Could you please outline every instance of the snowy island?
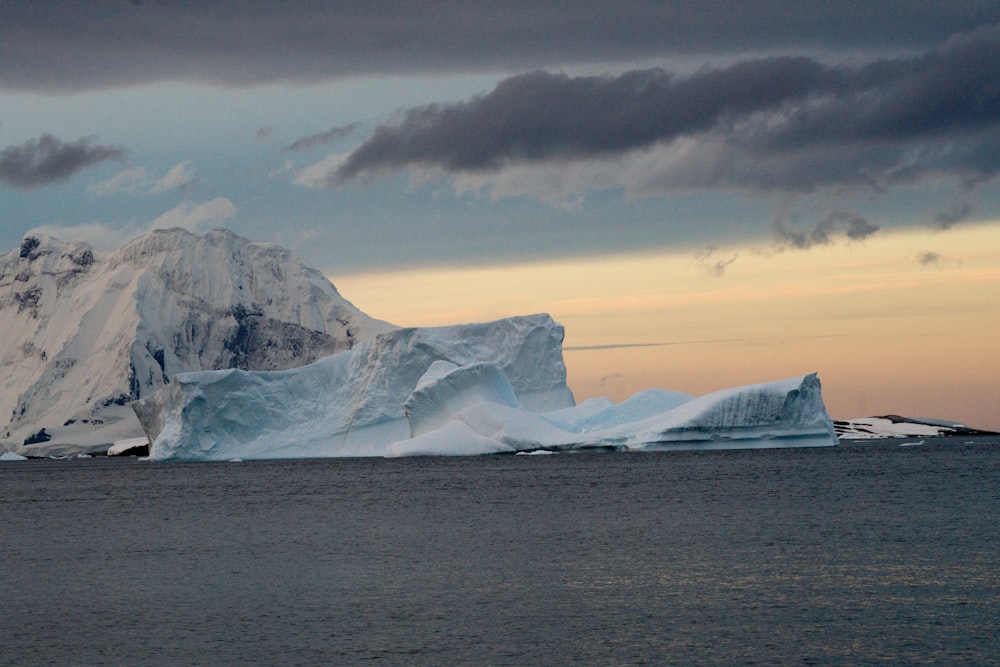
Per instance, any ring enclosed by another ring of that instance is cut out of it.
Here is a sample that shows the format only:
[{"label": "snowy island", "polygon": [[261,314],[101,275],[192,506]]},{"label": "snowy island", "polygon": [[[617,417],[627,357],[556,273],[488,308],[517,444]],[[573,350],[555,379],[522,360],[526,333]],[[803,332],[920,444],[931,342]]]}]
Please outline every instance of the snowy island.
[{"label": "snowy island", "polygon": [[721,391],[699,397],[658,389],[646,390],[618,404],[594,398],[577,405],[567,384],[562,354],[563,328],[544,313],[484,323],[428,328],[401,328],[369,317],[342,298],[324,276],[279,246],[253,243],[223,229],[200,235],[174,229],[153,231],[105,254],[82,244],[29,234],[19,248],[0,256],[0,310],[6,334],[0,345],[0,364],[4,369],[0,405],[12,418],[0,436],[0,451],[20,456],[42,456],[105,451],[122,452],[144,441],[153,460],[214,460],[354,456],[456,455],[576,450],[598,448],[633,451],[664,449],[832,446],[838,441],[815,374]]},{"label": "snowy island", "polygon": [[996,432],[972,428],[959,422],[936,419],[906,417],[898,415],[885,415],[870,417],[835,421],[834,426],[839,439],[848,440],[870,440],[874,439],[919,437],[996,436]]}]

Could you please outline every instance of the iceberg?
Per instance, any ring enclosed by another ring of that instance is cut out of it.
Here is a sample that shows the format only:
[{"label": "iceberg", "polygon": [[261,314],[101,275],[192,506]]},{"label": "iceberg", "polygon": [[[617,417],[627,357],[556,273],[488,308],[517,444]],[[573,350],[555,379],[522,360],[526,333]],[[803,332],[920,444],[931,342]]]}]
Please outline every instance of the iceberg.
[{"label": "iceberg", "polygon": [[347,456],[384,456],[393,442],[411,436],[406,411],[408,398],[412,409],[432,420],[431,415],[420,407],[420,390],[437,377],[448,377],[448,371],[473,364],[493,364],[502,373],[520,409],[542,412],[574,406],[561,353],[564,329],[545,314],[510,318],[488,323],[394,330],[357,343],[354,347],[298,368],[281,371],[204,371],[176,374],[164,389],[132,404],[150,442],[151,460],[213,460]]},{"label": "iceberg", "polygon": [[151,460],[216,460],[356,456],[469,455],[508,453],[561,452],[595,448],[636,451],[665,449],[830,446],[837,444],[833,423],[826,411],[817,374],[720,391],[700,397],[658,389],[646,390],[617,405],[607,399],[590,399],[577,406],[568,385],[562,355],[563,327],[544,314],[503,319],[491,323],[393,330],[358,343],[355,347],[295,369],[279,371],[205,371],[177,374],[163,390],[131,404],[150,441]]},{"label": "iceberg", "polygon": [[[795,378],[719,391],[697,398],[675,392],[646,390],[621,403],[596,410],[588,404],[543,414],[531,414],[503,401],[490,400],[488,391],[480,390],[481,400],[469,403],[453,400],[447,391],[437,391],[433,384],[422,389],[422,394],[442,397],[434,410],[424,404],[423,414],[411,416],[411,438],[391,444],[388,456],[439,455],[548,451],[552,452],[599,448],[632,451],[680,449],[701,449],[830,446],[838,444],[831,420],[826,411],[816,373]],[[427,423],[441,424],[435,431],[426,430]],[[450,378],[446,375],[437,382],[444,383]],[[464,396],[475,395],[466,388]],[[433,421],[426,416],[433,411]]]}]

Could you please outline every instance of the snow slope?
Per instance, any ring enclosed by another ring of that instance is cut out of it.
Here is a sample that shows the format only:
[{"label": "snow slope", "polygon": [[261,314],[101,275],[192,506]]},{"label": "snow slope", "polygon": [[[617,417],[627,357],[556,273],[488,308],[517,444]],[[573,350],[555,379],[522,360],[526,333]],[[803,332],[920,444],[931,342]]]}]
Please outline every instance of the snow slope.
[{"label": "snow slope", "polygon": [[0,317],[4,335],[0,339],[0,420],[0,449],[39,454],[59,445],[96,446],[144,434],[128,403],[153,393],[179,373],[228,367],[274,370],[300,365],[351,347],[358,341],[393,328],[367,316],[343,299],[326,278],[279,246],[253,243],[224,229],[198,235],[179,229],[153,231],[107,253],[97,253],[81,242],[65,242],[43,235],[27,235],[19,248],[0,256]]}]

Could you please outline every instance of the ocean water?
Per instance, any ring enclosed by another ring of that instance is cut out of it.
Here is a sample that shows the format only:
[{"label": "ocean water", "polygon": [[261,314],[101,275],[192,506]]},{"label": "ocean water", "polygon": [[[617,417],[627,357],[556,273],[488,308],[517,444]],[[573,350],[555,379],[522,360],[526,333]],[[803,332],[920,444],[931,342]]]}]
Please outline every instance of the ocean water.
[{"label": "ocean water", "polygon": [[745,665],[1000,664],[1000,439],[959,438],[868,442],[823,449],[641,453],[591,453],[539,456],[154,464],[132,458],[0,463],[0,664],[21,665],[413,665],[698,664]]}]

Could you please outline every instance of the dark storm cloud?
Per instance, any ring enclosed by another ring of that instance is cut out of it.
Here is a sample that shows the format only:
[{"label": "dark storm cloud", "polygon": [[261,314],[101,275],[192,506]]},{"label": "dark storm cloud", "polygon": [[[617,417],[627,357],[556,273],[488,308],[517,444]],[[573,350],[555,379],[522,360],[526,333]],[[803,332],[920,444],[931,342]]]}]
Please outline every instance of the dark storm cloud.
[{"label": "dark storm cloud", "polygon": [[960,222],[964,221],[970,216],[974,209],[969,203],[956,203],[946,210],[935,216],[934,221],[936,227],[943,230],[949,229]]},{"label": "dark storm cloud", "polygon": [[284,152],[291,152],[305,150],[320,145],[326,144],[347,136],[357,128],[357,123],[332,128],[329,130],[302,137],[283,149]]},{"label": "dark storm cloud", "polygon": [[97,145],[92,138],[81,138],[73,142],[66,142],[47,133],[38,138],[29,140],[20,145],[6,147],[0,151],[0,180],[7,185],[20,188],[30,188],[67,180],[77,172],[88,166],[108,160],[124,157],[125,151],[118,147]]},{"label": "dark storm cloud", "polygon": [[804,58],[776,58],[738,64],[721,70],[709,70],[682,80],[658,69],[627,72],[617,77],[574,77],[539,71],[504,79],[491,93],[468,102],[451,105],[430,105],[409,110],[400,125],[378,127],[371,138],[353,152],[339,171],[340,178],[351,178],[364,172],[396,169],[413,164],[436,165],[450,171],[494,170],[508,162],[582,158],[617,154],[687,134],[708,131],[724,117],[768,109],[809,93],[823,74],[823,66]]},{"label": "dark storm cloud", "polygon": [[701,146],[689,156],[699,167],[650,176],[647,189],[737,187],[758,190],[806,191],[828,185],[864,185],[879,189],[934,174],[953,174],[970,183],[994,177],[1000,165],[1000,25],[950,39],[937,48],[919,55],[877,60],[861,65],[827,65],[807,57],[779,57],[750,60],[680,78],[658,69],[631,71],[615,77],[576,77],[539,71],[508,78],[487,94],[458,104],[422,106],[408,110],[397,124],[381,126],[351,154],[335,175],[337,181],[414,166],[431,166],[451,172],[488,171],[520,163],[559,162],[616,156],[686,138]]},{"label": "dark storm cloud", "polygon": [[784,247],[804,250],[819,245],[828,245],[834,242],[837,236],[842,235],[852,241],[862,241],[878,231],[879,227],[862,216],[834,210],[810,229],[803,230],[790,226],[782,217],[775,221],[774,227],[779,247]]},{"label": "dark storm cloud", "polygon": [[919,48],[981,25],[1000,21],[1000,9],[994,0],[941,0],[936,2],[845,0],[835,3],[803,3],[799,0],[704,0],[698,3],[637,0],[621,3],[587,0],[572,3],[538,0],[440,2],[424,0],[403,3],[305,0],[279,3],[261,0],[227,2],[164,0],[137,3],[124,1],[66,2],[59,0],[5,0],[0,6],[0,87],[39,90],[77,90],[169,80],[191,80],[238,85],[283,81],[314,81],[356,75],[488,71],[521,71],[584,62],[607,62],[676,55],[709,56],[742,52],[896,50]]}]

